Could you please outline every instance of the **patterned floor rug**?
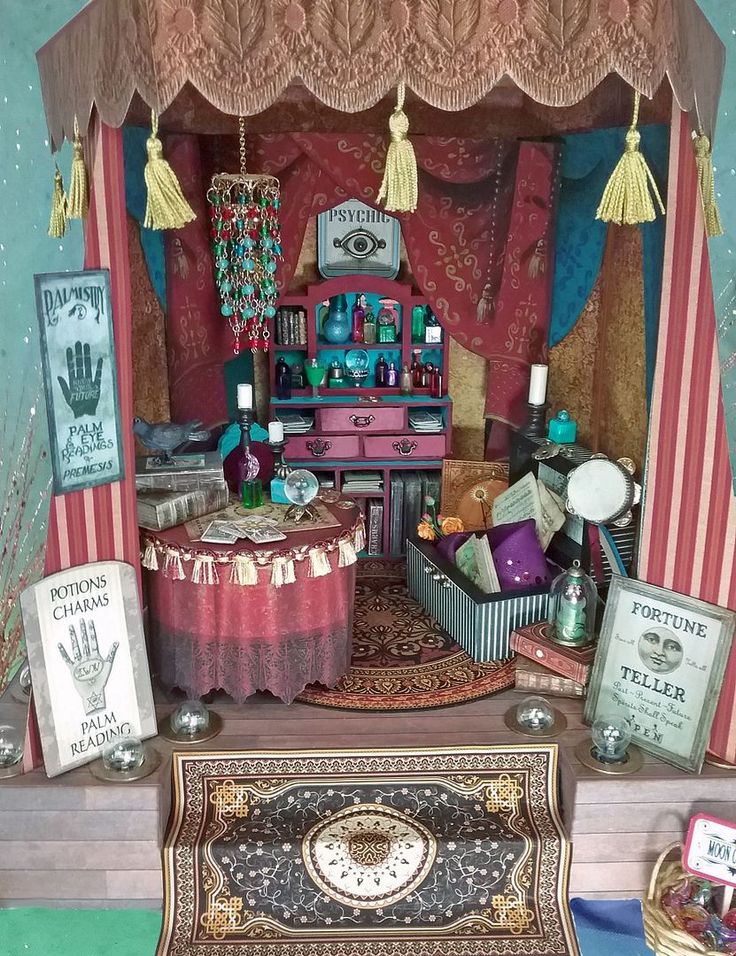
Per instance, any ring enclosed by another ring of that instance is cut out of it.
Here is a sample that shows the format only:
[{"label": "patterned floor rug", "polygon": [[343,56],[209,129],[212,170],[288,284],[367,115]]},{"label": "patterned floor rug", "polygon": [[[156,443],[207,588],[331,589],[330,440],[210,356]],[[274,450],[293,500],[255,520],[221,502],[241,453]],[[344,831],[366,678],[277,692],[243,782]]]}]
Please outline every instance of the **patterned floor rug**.
[{"label": "patterned floor rug", "polygon": [[484,697],[514,685],[514,661],[478,664],[466,653],[407,592],[403,561],[361,561],[356,588],[354,618],[352,670],[333,690],[316,685],[308,687],[296,698],[300,701],[330,707],[359,710],[388,711],[436,708]]},{"label": "patterned floor rug", "polygon": [[556,798],[557,748],[554,744],[428,750],[183,753],[173,754],[173,807],[164,850],[165,895],[163,925],[156,956],[242,956],[243,952],[277,956],[555,956],[579,956],[567,901],[570,848],[561,825]]}]

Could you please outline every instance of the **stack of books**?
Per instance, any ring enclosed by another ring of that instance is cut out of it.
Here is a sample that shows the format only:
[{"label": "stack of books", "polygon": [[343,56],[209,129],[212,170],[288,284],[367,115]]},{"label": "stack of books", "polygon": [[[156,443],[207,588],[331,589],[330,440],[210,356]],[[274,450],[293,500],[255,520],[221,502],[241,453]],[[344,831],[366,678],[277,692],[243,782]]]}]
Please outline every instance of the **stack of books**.
[{"label": "stack of books", "polygon": [[382,473],[378,471],[345,471],[342,489],[344,494],[357,493],[381,493],[383,489],[383,480]]},{"label": "stack of books", "polygon": [[419,433],[429,434],[442,432],[444,426],[443,423],[442,412],[438,411],[437,412],[426,410],[409,410],[409,424],[412,430]]},{"label": "stack of books", "polygon": [[282,423],[284,427],[284,434],[291,435],[299,435],[307,433],[314,428],[314,415],[304,414],[294,411],[278,411],[275,418]]},{"label": "stack of books", "polygon": [[224,480],[222,459],[217,451],[207,453],[179,456],[169,461],[157,456],[138,459],[136,464],[137,513],[139,526],[149,530],[160,531],[182,524],[192,519],[226,507],[229,500],[229,490]]},{"label": "stack of books", "polygon": [[516,689],[521,691],[546,694],[552,696],[580,698],[584,696],[595,653],[595,645],[591,644],[579,649],[559,644],[552,639],[551,625],[546,621],[513,630],[510,640],[511,649],[517,653],[516,668]]}]

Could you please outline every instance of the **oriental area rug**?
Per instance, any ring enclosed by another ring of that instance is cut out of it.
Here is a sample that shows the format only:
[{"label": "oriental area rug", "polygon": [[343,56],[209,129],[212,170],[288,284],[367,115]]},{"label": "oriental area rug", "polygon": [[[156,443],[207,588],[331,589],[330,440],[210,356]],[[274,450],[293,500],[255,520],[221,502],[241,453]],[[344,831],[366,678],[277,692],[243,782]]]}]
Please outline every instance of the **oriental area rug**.
[{"label": "oriental area rug", "polygon": [[570,847],[564,835],[557,806],[557,748],[554,743],[474,748],[206,753],[173,754],[173,803],[164,851],[165,900],[162,933],[156,956],[335,956],[579,956],[567,901]]},{"label": "oriental area rug", "polygon": [[388,711],[437,708],[481,698],[513,686],[515,681],[514,661],[476,663],[407,592],[404,561],[366,560],[359,564],[354,611],[352,664],[350,673],[332,689],[316,685],[308,686],[296,699],[301,702],[353,710]]}]

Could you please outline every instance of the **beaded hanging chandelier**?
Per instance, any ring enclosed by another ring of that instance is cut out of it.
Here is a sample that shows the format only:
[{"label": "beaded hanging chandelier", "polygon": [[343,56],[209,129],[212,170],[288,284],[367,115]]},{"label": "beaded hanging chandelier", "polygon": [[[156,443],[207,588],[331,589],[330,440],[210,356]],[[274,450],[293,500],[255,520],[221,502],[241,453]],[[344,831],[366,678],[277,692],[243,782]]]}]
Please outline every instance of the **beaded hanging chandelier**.
[{"label": "beaded hanging chandelier", "polygon": [[277,263],[282,253],[279,215],[280,203],[280,182],[274,176],[246,173],[245,120],[240,116],[239,125],[241,170],[239,174],[215,173],[207,194],[212,224],[211,234],[216,283],[221,303],[220,310],[232,329],[234,354],[238,355],[245,346],[253,351],[268,350],[269,336],[268,320],[275,316]]}]

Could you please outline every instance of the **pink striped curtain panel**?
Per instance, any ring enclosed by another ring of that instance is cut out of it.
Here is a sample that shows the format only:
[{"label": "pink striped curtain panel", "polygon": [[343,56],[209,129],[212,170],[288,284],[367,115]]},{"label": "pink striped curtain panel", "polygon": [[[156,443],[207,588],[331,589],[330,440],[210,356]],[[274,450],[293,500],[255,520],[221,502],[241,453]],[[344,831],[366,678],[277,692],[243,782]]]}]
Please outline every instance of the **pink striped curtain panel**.
[{"label": "pink striped curtain panel", "polygon": [[96,121],[90,139],[90,151],[87,157],[91,188],[90,209],[85,232],[85,268],[106,268],[110,270],[120,412],[125,456],[125,477],[123,481],[54,497],[51,502],[45,568],[47,574],[91,561],[116,559],[130,563],[139,570],[139,550],[135,495],[134,448],[131,425],[133,415],[132,400],[132,332],[130,280],[124,183],[122,129],[113,129]]},{"label": "pink striped curtain panel", "polygon": [[[700,201],[689,117],[673,104],[662,303],[648,447],[642,538],[637,575],[645,581],[731,608],[736,608],[736,501],[733,494],[719,375],[715,312],[708,251]],[[718,758],[736,764],[736,643],[730,658],[708,749]]]}]

